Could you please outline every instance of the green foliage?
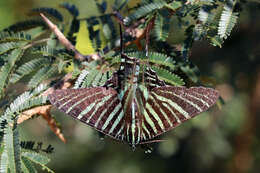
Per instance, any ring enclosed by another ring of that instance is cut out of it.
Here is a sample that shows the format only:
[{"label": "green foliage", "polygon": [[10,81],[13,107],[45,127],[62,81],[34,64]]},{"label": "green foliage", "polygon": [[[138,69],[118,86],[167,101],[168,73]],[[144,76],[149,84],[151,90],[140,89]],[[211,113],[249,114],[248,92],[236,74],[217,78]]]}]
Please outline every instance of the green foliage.
[{"label": "green foliage", "polygon": [[162,11],[156,16],[155,25],[155,31],[157,40],[166,41],[167,37],[168,38],[170,27],[170,22],[169,13],[166,11]]},{"label": "green foliage", "polygon": [[199,21],[204,25],[209,24],[213,22],[215,13],[212,12],[213,8],[213,6],[211,5],[204,5],[200,7],[200,10],[198,16]]},{"label": "green foliage", "polygon": [[23,50],[19,48],[13,50],[2,60],[7,60],[7,61],[1,69],[0,74],[2,80],[0,82],[0,99],[4,94],[4,89],[9,82],[8,83],[8,79],[10,75],[12,72],[13,68],[15,64],[23,54]]},{"label": "green foliage", "polygon": [[57,10],[53,8],[41,7],[43,8],[36,8],[31,10],[31,14],[35,14],[36,12],[36,14],[43,13],[54,18],[55,19],[61,22],[62,20],[63,22],[63,17],[61,13]]},{"label": "green foliage", "polygon": [[64,3],[60,5],[60,6],[68,11],[73,17],[77,17],[79,15],[79,11],[75,5],[67,3]]},{"label": "green foliage", "polygon": [[[30,92],[29,91],[25,92],[15,99],[5,111],[6,112],[2,115],[5,117],[9,117],[7,120],[7,122],[11,122],[13,121],[11,116],[13,116],[13,114],[17,114],[20,113],[25,110],[33,107],[39,105],[46,104],[47,97],[45,96],[37,96],[47,88],[46,85],[39,85],[39,86]],[[14,116],[17,117],[18,115]]]},{"label": "green foliage", "polygon": [[200,72],[198,68],[198,67],[193,64],[189,62],[179,62],[178,65],[180,69],[189,79],[191,81],[194,83],[198,83],[199,81]]},{"label": "green foliage", "polygon": [[30,160],[25,157],[22,156],[21,161],[22,159],[22,170],[26,173],[37,173],[37,171],[33,164]]},{"label": "green foliage", "polygon": [[158,10],[164,7],[166,3],[163,1],[157,1],[159,2],[155,1],[157,2],[147,3],[146,5],[146,3],[140,7],[133,13],[126,18],[125,19],[126,24],[130,24],[132,21],[136,20],[141,17],[148,15],[150,13],[155,12],[153,11]]},{"label": "green foliage", "polygon": [[115,0],[114,3],[114,4],[113,8],[118,11],[122,9],[122,8],[126,6],[129,0]]},{"label": "green foliage", "polygon": [[37,152],[39,152],[52,153],[54,149],[51,145],[48,145],[48,147],[44,149],[43,147],[43,143],[42,142],[38,142],[36,146],[35,142],[36,143],[35,141],[21,141],[20,145],[22,149],[29,150]]},{"label": "green foliage", "polygon": [[223,9],[223,13],[222,11],[221,16],[218,29],[218,36],[219,34],[220,38],[224,38],[226,39],[230,34],[237,21],[238,15],[238,13],[236,12],[234,12],[234,8],[236,1],[234,0],[228,0]]},{"label": "green foliage", "polygon": [[[21,172],[20,169],[21,169],[20,164],[21,164],[20,161],[19,157],[20,157],[19,137],[19,134],[16,122],[14,121],[13,127],[12,128],[9,124],[5,130],[5,133],[3,141],[4,145],[4,151],[6,150],[8,158],[8,170],[9,168],[11,172]],[[4,168],[5,170],[7,166],[4,166]],[[1,160],[3,160],[2,158]]]},{"label": "green foliage", "polygon": [[[176,66],[175,67],[175,62],[173,58],[161,53],[155,52],[149,52],[147,57],[144,52],[139,52],[140,51],[136,52],[132,52],[126,53],[127,55],[131,57],[135,57],[141,60],[141,64],[145,64],[149,63],[151,65],[157,65],[162,66],[166,68],[171,68],[169,69],[174,70]],[[111,57],[107,58],[107,59],[111,65],[112,66],[113,66],[120,63],[120,56],[116,56],[112,58]],[[111,62],[109,61],[112,60]]]},{"label": "green foliage", "polygon": [[6,42],[8,43],[4,43],[0,44],[0,55],[4,55],[8,53],[10,51],[18,47],[19,47],[20,44],[16,42]]},{"label": "green foliage", "polygon": [[99,65],[94,62],[88,64],[88,68],[82,71],[78,77],[74,85],[74,88],[81,88],[90,87],[103,86],[108,79],[112,76],[112,69],[110,69],[105,65],[100,67]]},{"label": "green foliage", "polygon": [[42,21],[38,19],[30,19],[32,20],[28,20],[16,23],[12,25],[5,29],[4,30],[4,31],[8,31],[17,32],[31,29],[37,27],[41,27],[45,28],[46,26],[46,24]]},{"label": "green foliage", "polygon": [[38,70],[35,74],[30,80],[28,84],[28,87],[33,88],[37,86],[39,84],[44,80],[45,80],[58,73],[58,69],[57,66],[47,67],[49,66],[44,66],[44,67]]},{"label": "green foliage", "polygon": [[155,71],[156,71],[156,72],[161,80],[165,80],[163,81],[167,82],[172,85],[179,86],[183,85],[185,84],[182,79],[178,76],[172,73],[165,69],[159,67],[155,67],[155,66],[151,68]]},{"label": "green foliage", "polygon": [[11,42],[25,41],[27,42],[31,40],[32,39],[30,34],[25,33],[25,32],[22,31],[20,32],[15,33],[11,32],[0,32],[0,43]]},{"label": "green foliage", "polygon": [[6,85],[8,77],[11,71],[11,65],[7,63],[1,68],[1,72],[0,72],[2,80],[1,79],[0,86],[0,90],[1,88],[0,93],[1,98],[3,95],[3,91]]},{"label": "green foliage", "polygon": [[[23,111],[42,105],[48,104],[47,97],[39,95],[51,86],[54,81],[60,81],[67,73],[72,73],[75,80],[74,88],[102,86],[112,75],[119,68],[120,56],[118,40],[118,22],[125,24],[124,43],[135,41],[136,45],[131,44],[128,48],[126,44],[124,48],[128,56],[138,58],[142,67],[149,66],[157,73],[160,79],[165,81],[169,85],[184,85],[188,86],[200,83],[199,76],[199,69],[189,59],[194,42],[201,40],[208,40],[211,44],[221,47],[225,39],[227,39],[235,25],[239,14],[235,9],[235,5],[240,2],[231,0],[223,1],[206,0],[202,1],[190,1],[186,4],[182,1],[150,0],[143,0],[134,7],[129,9],[127,0],[115,0],[112,8],[108,8],[109,1],[95,1],[100,13],[96,16],[87,16],[79,19],[80,11],[74,4],[64,3],[59,6],[70,14],[68,20],[58,9],[46,7],[34,8],[29,14],[38,16],[40,12],[55,20],[55,24],[76,47],[80,47],[77,42],[83,38],[87,40],[83,45],[88,45],[90,50],[77,50],[81,52],[89,52],[101,55],[100,59],[89,62],[80,62],[74,58],[74,53],[66,50],[58,41],[55,34],[51,33],[42,20],[35,18],[13,24],[0,33],[0,103],[5,102],[7,98],[12,103],[5,107],[1,105],[0,110],[2,114],[0,119],[1,162],[0,167],[1,172],[24,172],[32,173],[37,172],[35,165],[39,165],[48,171],[53,172],[45,166],[50,160],[39,152],[51,153],[53,148],[49,145],[46,149],[42,149],[42,145],[33,141],[26,141],[20,142],[18,118]],[[148,57],[144,52],[145,42],[144,37],[136,38],[135,33],[143,31],[143,37],[149,21],[154,22],[150,35]],[[16,84],[21,84],[26,86],[27,91],[22,94],[13,92],[9,94],[9,87]],[[175,43],[169,40],[175,35],[176,27],[180,30],[179,34],[182,39]],[[84,28],[88,34],[81,36],[80,28]],[[111,9],[115,10],[111,14]]]},{"label": "green foliage", "polygon": [[[1,117],[1,130],[3,135],[3,139],[1,142],[1,147],[3,147],[3,151],[1,155],[1,163],[0,168],[1,172],[34,172],[32,167],[30,171],[29,161],[21,158],[25,157],[30,159],[30,155],[28,156],[27,152],[21,151],[19,132],[19,128],[17,123],[18,115],[22,112],[33,107],[42,105],[47,103],[47,96],[39,96],[39,94],[43,92],[47,87],[43,85],[41,85],[31,91],[28,91],[22,94],[13,101],[7,109],[6,109]],[[30,154],[34,154],[40,158],[45,158],[41,160],[35,158],[31,158],[31,161],[41,165],[45,169],[47,169],[46,165],[46,158],[40,154],[34,152]]]},{"label": "green foliage", "polygon": [[[31,168],[32,168],[32,164],[36,164],[41,166],[43,170],[44,170],[48,171],[46,172],[55,173],[45,165],[51,160],[49,158],[45,156],[38,153],[32,152],[23,152],[22,155],[23,160],[26,160],[26,163],[29,168],[29,169],[26,167],[29,172],[30,167]],[[28,165],[31,164],[30,166]]]},{"label": "green foliage", "polygon": [[11,84],[12,83],[15,83],[21,79],[25,76],[37,70],[37,68],[39,68],[43,66],[45,66],[45,65],[50,63],[49,60],[43,57],[39,57],[41,58],[33,59],[23,64],[18,68],[17,69],[12,75],[10,79]]}]

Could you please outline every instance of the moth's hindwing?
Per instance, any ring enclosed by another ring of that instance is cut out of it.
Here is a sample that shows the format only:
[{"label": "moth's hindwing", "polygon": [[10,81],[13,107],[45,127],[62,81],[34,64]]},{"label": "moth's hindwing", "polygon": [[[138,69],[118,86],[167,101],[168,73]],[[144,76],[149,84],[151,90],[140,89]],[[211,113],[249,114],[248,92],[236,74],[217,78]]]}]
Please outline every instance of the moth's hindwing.
[{"label": "moth's hindwing", "polygon": [[97,87],[93,88],[71,89],[61,90],[57,90],[53,93],[48,96],[51,103],[63,112],[84,123],[89,125],[99,131],[107,135],[117,139],[124,140],[122,135],[122,131],[124,126],[124,119],[123,121],[124,114],[122,108],[122,106],[117,93],[114,89],[110,88],[102,87]]},{"label": "moth's hindwing", "polygon": [[179,125],[185,121],[205,111],[213,105],[217,100],[220,94],[215,90],[210,88],[200,87],[196,87],[188,88],[182,87],[164,86],[155,88],[150,92],[149,97],[146,103],[144,111],[144,119],[142,124],[143,134],[143,141],[149,140]]}]

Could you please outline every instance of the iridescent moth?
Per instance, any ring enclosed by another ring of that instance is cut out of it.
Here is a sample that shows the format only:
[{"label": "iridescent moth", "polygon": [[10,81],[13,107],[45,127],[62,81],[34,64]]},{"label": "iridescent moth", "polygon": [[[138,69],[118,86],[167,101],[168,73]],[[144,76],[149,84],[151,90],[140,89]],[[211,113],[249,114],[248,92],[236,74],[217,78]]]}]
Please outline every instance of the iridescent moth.
[{"label": "iridescent moth", "polygon": [[153,142],[154,138],[174,128],[189,119],[205,111],[216,103],[219,96],[218,92],[214,89],[202,87],[193,87],[189,88],[176,86],[169,86],[164,81],[159,79],[158,75],[148,66],[141,66],[139,60],[134,57],[129,57],[125,54],[121,52],[121,63],[118,71],[114,72],[111,78],[106,82],[104,86],[89,88],[57,90],[49,96],[50,102],[60,110],[78,120],[92,127],[102,133],[113,138],[130,144],[134,149],[136,145]]}]

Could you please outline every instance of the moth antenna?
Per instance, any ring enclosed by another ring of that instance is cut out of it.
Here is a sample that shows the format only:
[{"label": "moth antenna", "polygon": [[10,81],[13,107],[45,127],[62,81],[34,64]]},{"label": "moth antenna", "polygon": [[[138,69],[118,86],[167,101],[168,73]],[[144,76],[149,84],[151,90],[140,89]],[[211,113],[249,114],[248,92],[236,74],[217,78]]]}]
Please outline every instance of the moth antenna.
[{"label": "moth antenna", "polygon": [[156,140],[146,141],[139,143],[141,145],[154,143],[165,142],[169,140],[161,140],[160,139]]},{"label": "moth antenna", "polygon": [[120,36],[120,52],[122,55],[123,51],[123,40],[122,27],[120,23],[119,22]]},{"label": "moth antenna", "polygon": [[145,47],[146,57],[148,57],[149,45],[149,41],[150,37],[149,36],[153,26],[154,22],[154,19],[156,18],[152,18],[149,22],[146,28],[146,43]]},{"label": "moth antenna", "polygon": [[148,25],[148,27],[146,31],[146,40],[145,44],[146,42],[145,49],[145,55],[148,59],[148,54],[149,46],[148,48],[149,44],[149,28],[148,30],[150,22]]},{"label": "moth antenna", "polygon": [[119,89],[122,89],[122,81],[120,80],[125,79],[126,75],[125,77],[126,67],[125,69],[126,65],[125,55],[126,56],[125,54],[124,56],[123,47],[123,36],[122,27],[121,23],[119,23],[120,39],[120,53],[121,57],[120,62],[120,69],[121,73],[123,69],[124,72],[122,77],[122,74],[119,74],[119,79],[120,77],[118,84]]},{"label": "moth antenna", "polygon": [[[145,55],[148,60],[149,42],[149,38],[150,39],[149,35],[152,28],[154,22],[154,18],[152,18],[149,22],[146,28],[145,33]],[[150,69],[151,68],[149,62],[150,61],[147,61],[147,66],[146,68],[143,73],[143,81],[144,79],[144,73],[146,69],[147,71],[147,67]],[[147,81],[150,82],[150,79]]]}]

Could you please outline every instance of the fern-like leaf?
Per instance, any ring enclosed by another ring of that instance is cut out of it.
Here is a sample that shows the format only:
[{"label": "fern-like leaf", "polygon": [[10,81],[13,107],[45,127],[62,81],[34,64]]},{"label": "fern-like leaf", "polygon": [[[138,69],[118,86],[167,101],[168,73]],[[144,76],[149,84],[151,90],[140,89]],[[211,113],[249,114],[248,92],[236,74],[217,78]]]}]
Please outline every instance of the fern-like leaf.
[{"label": "fern-like leaf", "polygon": [[16,113],[20,111],[21,110],[20,108],[23,103],[28,101],[32,96],[29,92],[26,92],[22,94],[15,99],[5,111],[4,116],[9,117],[9,116],[14,114],[16,111]]},{"label": "fern-like leaf", "polygon": [[82,87],[90,87],[95,80],[99,80],[95,78],[99,75],[100,71],[98,69],[94,69],[92,70],[91,71],[88,75],[87,80],[83,82]]},{"label": "fern-like leaf", "polygon": [[8,77],[10,72],[11,72],[11,65],[8,63],[7,63],[1,68],[0,75],[1,78],[0,83],[0,99],[4,94],[4,89],[7,84]]},{"label": "fern-like leaf", "polygon": [[100,83],[101,80],[103,75],[107,75],[105,74],[100,70],[96,69],[93,70],[91,70],[83,82],[81,86],[82,87],[91,87],[102,86],[104,84],[104,79],[103,82],[103,83]]},{"label": "fern-like leaf", "polygon": [[22,162],[22,169],[24,173],[37,173],[37,171],[33,164],[30,160],[25,157],[22,156],[21,158]]},{"label": "fern-like leaf", "polygon": [[[2,153],[1,154],[0,170],[0,172],[8,172],[8,155],[7,150],[4,149]],[[4,147],[6,146],[2,146],[0,147]]]},{"label": "fern-like leaf", "polygon": [[44,46],[36,48],[33,50],[32,49],[32,53],[36,54],[40,54],[44,56],[57,56],[57,54],[61,52],[58,52],[61,50],[57,50],[54,46],[46,45],[48,46]]},{"label": "fern-like leaf", "polygon": [[200,9],[198,16],[199,21],[203,24],[208,24],[212,22],[213,22],[214,17],[215,17],[214,13],[211,12],[212,8],[212,6],[207,5],[203,5]]},{"label": "fern-like leaf", "polygon": [[14,123],[14,128],[9,124],[6,129],[3,141],[5,146],[4,149],[5,150],[7,151],[8,159],[8,167],[9,167],[11,172],[21,172],[20,154],[19,139],[19,134],[16,123]]},{"label": "fern-like leaf", "polygon": [[49,64],[51,62],[48,59],[44,58],[37,58],[25,63],[19,67],[11,77],[10,80],[11,83],[15,83],[25,76],[33,72],[39,68],[41,68],[44,64],[45,66]]},{"label": "fern-like leaf", "polygon": [[13,33],[7,32],[0,32],[0,43],[9,42],[13,42],[24,41],[28,42],[31,41],[32,37],[31,35],[24,32]]},{"label": "fern-like leaf", "polygon": [[147,4],[144,5],[140,7],[133,13],[129,16],[124,19],[124,21],[127,25],[131,23],[132,21],[144,16],[145,16],[150,13],[154,11],[154,10],[158,10],[164,7],[167,4],[163,1],[157,1],[159,2],[154,2]]},{"label": "fern-like leaf", "polygon": [[5,148],[6,145],[1,145],[2,148],[3,146],[3,152],[1,154],[0,170],[1,173],[5,173],[8,172],[8,154],[6,149]]},{"label": "fern-like leaf", "polygon": [[36,164],[40,165],[42,168],[42,169],[46,170],[51,173],[55,173],[45,165],[51,160],[49,158],[45,156],[38,153],[32,152],[23,152],[22,154],[22,158],[23,157],[27,159]]},{"label": "fern-like leaf", "polygon": [[215,35],[217,36],[211,38],[210,41],[211,39],[211,44],[214,46],[219,46],[221,48],[224,41],[222,37],[221,39],[219,35]]},{"label": "fern-like leaf", "polygon": [[156,52],[149,52],[148,55],[148,57],[144,56],[141,57],[141,59],[143,58],[150,63],[153,63],[157,65],[168,67],[172,70],[176,69],[175,68],[175,62],[172,57],[170,57],[164,54]]},{"label": "fern-like leaf", "polygon": [[34,141],[22,141],[20,145],[22,149],[29,150],[34,152],[38,152],[37,153],[41,151],[42,152],[48,153],[52,153],[54,148],[50,145],[45,149],[43,149],[42,144],[43,144],[42,142],[38,142],[36,146]]},{"label": "fern-like leaf", "polygon": [[[162,66],[170,68],[171,70],[175,70],[175,62],[172,57],[170,57],[164,54],[156,52],[149,52],[147,57],[144,52],[132,52],[130,53],[126,53],[127,55],[131,57],[135,57],[139,59],[140,59],[141,63],[157,64],[155,65],[160,66]],[[111,65],[118,64],[120,63],[120,58],[121,57],[117,56],[112,59]]]},{"label": "fern-like leaf", "polygon": [[20,142],[19,129],[17,125],[17,121],[15,119],[13,126],[12,131],[13,129],[13,145],[14,151],[15,165],[17,172],[21,172],[21,162],[20,158],[21,154]]},{"label": "fern-like leaf", "polygon": [[4,94],[4,89],[8,83],[8,79],[11,73],[13,67],[16,62],[17,61],[18,61],[23,54],[24,51],[21,49],[15,49],[9,54],[8,55],[8,62],[1,68],[0,75],[1,80],[0,81],[0,99]]},{"label": "fern-like leaf", "polygon": [[24,52],[24,50],[20,48],[16,49],[14,49],[9,55],[8,62],[11,66],[12,68],[16,62],[19,61],[19,60],[22,56]]},{"label": "fern-like leaf", "polygon": [[7,120],[2,117],[0,119],[0,143],[2,143],[3,137],[5,132],[4,131],[7,126]]},{"label": "fern-like leaf", "polygon": [[[25,92],[16,98],[5,111],[4,115],[5,117],[9,117],[15,113],[18,113],[33,107],[36,106],[38,106],[46,103],[47,101],[47,97],[45,96],[40,96],[34,97],[45,90],[44,86],[41,85],[35,89],[31,92]],[[10,121],[10,118],[7,118],[8,122]]]},{"label": "fern-like leaf", "polygon": [[46,90],[47,89],[47,85],[45,84],[41,84],[38,86],[31,92],[32,96],[36,96],[40,94]]},{"label": "fern-like leaf", "polygon": [[92,82],[92,86],[101,86],[105,83],[99,83],[101,82],[103,77],[107,75],[101,71],[95,76],[95,78]]},{"label": "fern-like leaf", "polygon": [[20,44],[16,42],[8,42],[0,44],[0,55],[5,54],[14,49],[18,47]]},{"label": "fern-like leaf", "polygon": [[86,78],[89,72],[87,70],[83,70],[80,74],[76,81],[74,85],[74,89],[76,89],[80,88],[80,87],[83,83],[85,79],[86,81]]},{"label": "fern-like leaf", "polygon": [[45,96],[38,96],[40,97],[36,97],[32,98],[28,101],[23,104],[19,107],[20,112],[22,111],[20,110],[25,110],[29,109],[33,107],[39,106],[45,104],[46,104],[47,100],[47,97]]},{"label": "fern-like leaf", "polygon": [[31,78],[28,84],[29,87],[32,88],[36,87],[38,85],[44,80],[58,73],[58,69],[57,66],[54,66],[50,67],[46,66],[37,71],[35,75]]},{"label": "fern-like leaf", "polygon": [[61,22],[63,21],[63,17],[61,13],[57,10],[53,8],[41,7],[43,8],[36,8],[32,9],[30,13],[28,14],[32,14],[32,15],[36,13],[36,14],[43,13],[56,19]]},{"label": "fern-like leaf", "polygon": [[7,28],[4,29],[4,31],[8,31],[17,32],[31,29],[37,27],[41,27],[46,28],[46,25],[44,21],[43,20],[35,19],[31,19],[33,20],[28,20],[20,22],[18,22],[12,25]]},{"label": "fern-like leaf", "polygon": [[230,34],[237,21],[238,15],[238,13],[234,12],[235,1],[231,0],[228,0],[227,4],[225,5],[222,13],[221,16],[218,28],[218,35],[222,38],[226,39]]},{"label": "fern-like leaf", "polygon": [[181,86],[185,84],[183,80],[178,76],[165,69],[164,69],[157,67],[153,66],[152,68],[155,72],[156,70],[156,72],[160,79],[165,81],[166,82],[172,84],[170,85]]},{"label": "fern-like leaf", "polygon": [[64,2],[66,3],[62,3],[60,6],[68,11],[73,17],[77,17],[79,15],[79,11],[77,7],[73,4],[71,4]]},{"label": "fern-like leaf", "polygon": [[157,40],[166,41],[166,40],[168,37],[169,32],[170,28],[170,19],[168,11],[164,10],[160,12],[159,12],[157,16],[156,15],[155,24],[155,31]]}]

